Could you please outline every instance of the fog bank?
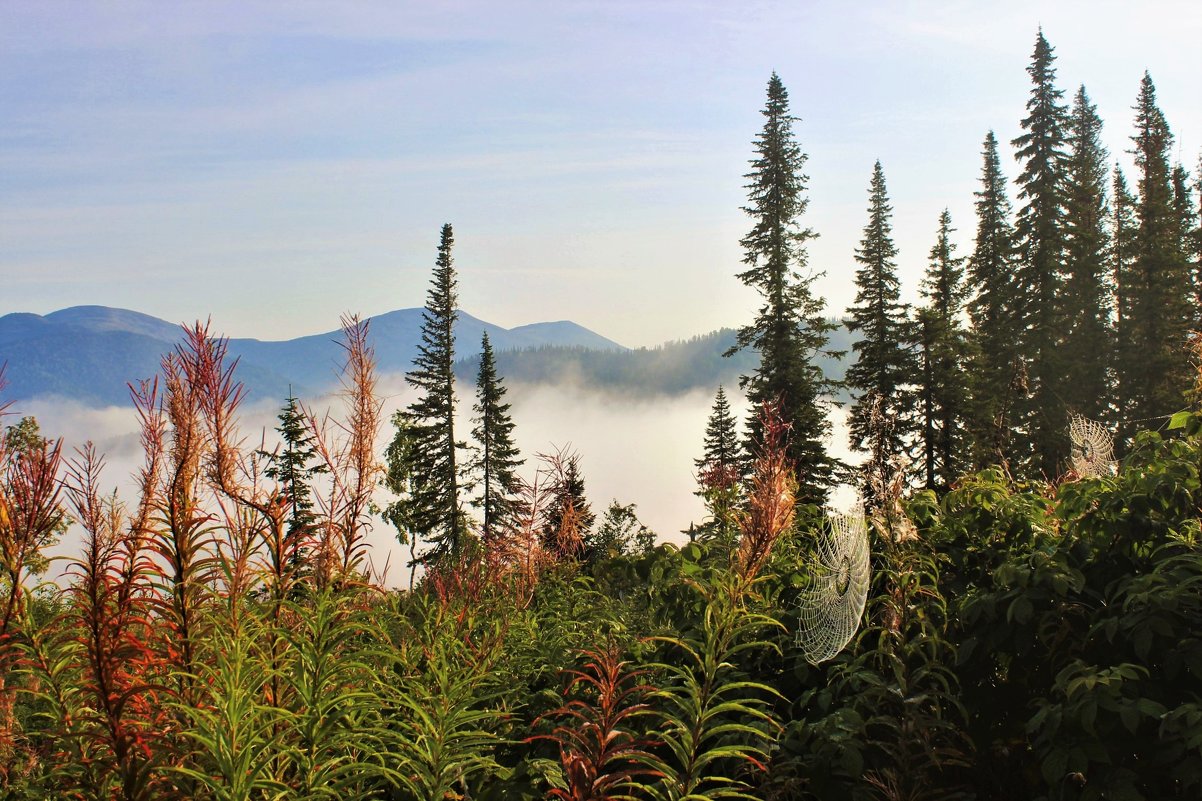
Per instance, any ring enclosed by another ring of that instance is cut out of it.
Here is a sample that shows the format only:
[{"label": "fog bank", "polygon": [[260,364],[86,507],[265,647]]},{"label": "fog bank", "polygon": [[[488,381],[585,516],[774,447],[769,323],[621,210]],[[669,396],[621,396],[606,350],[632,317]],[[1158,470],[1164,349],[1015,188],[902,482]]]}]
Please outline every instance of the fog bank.
[{"label": "fog bank", "polygon": [[[565,448],[578,453],[588,499],[599,519],[612,500],[636,505],[639,518],[663,540],[681,542],[690,522],[701,522],[705,511],[696,490],[694,460],[702,454],[704,431],[713,401],[713,392],[693,392],[676,396],[633,399],[566,380],[557,384],[513,384],[508,386],[516,441],[526,460],[521,473],[531,477],[537,466],[537,455]],[[124,407],[91,408],[58,398],[41,398],[22,403],[8,423],[28,414],[36,417],[45,436],[62,437],[68,456],[90,439],[106,457],[103,487],[116,489],[127,502],[133,501],[133,474],[142,462],[135,410]],[[279,402],[262,402],[241,407],[238,414],[245,448],[275,447]],[[369,538],[373,563],[379,568],[389,563],[389,584],[403,583],[407,578],[408,548],[400,546],[391,527],[377,518]],[[415,397],[398,373],[381,377],[378,389],[384,405],[377,450],[381,454],[393,435],[389,417]],[[460,384],[458,391],[457,438],[469,441],[475,387]],[[832,410],[833,433],[829,447],[837,458],[857,460],[848,452],[844,410]],[[341,398],[331,395],[304,401],[318,415],[328,410],[335,421],[343,416]],[[80,533],[73,529],[54,550],[54,554],[73,557],[80,553]],[[847,508],[854,500],[854,492],[843,487],[832,496],[832,507]],[[727,395],[737,416],[746,419],[746,400],[731,387]],[[378,502],[388,503],[382,490]]]}]

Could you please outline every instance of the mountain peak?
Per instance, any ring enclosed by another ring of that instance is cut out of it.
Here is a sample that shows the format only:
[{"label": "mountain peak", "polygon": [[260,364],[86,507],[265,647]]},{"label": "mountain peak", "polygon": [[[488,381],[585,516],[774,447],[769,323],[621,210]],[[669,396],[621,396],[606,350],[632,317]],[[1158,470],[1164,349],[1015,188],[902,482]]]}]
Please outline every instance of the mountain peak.
[{"label": "mountain peak", "polygon": [[56,324],[76,326],[93,331],[122,331],[146,336],[173,343],[179,340],[182,333],[180,325],[171,323],[144,313],[122,308],[93,305],[80,305],[66,308],[45,314],[44,319]]}]

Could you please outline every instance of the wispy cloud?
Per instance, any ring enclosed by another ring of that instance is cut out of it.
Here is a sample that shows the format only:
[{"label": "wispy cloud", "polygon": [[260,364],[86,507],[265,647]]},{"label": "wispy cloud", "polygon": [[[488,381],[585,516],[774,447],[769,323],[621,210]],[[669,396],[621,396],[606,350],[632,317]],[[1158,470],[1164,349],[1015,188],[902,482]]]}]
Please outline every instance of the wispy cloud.
[{"label": "wispy cloud", "polygon": [[[476,296],[516,323],[538,319],[545,306],[590,302],[590,324],[635,342],[690,335],[731,321],[709,298],[736,293],[744,178],[767,74],[776,69],[789,85],[811,179],[811,263],[828,271],[832,311],[846,305],[870,164],[882,157],[895,195],[903,282],[917,284],[938,210],[950,205],[966,249],[984,130],[1012,137],[1027,97],[1026,63],[1034,30],[1041,21],[1056,45],[1065,89],[1085,80],[1103,113],[1110,150],[1122,159],[1139,74],[1151,68],[1187,164],[1199,147],[1202,112],[1193,102],[1202,12],[1197,4],[1011,4],[993,9],[973,3],[613,2],[322,2],[79,3],[17,0],[6,3],[0,34],[0,99],[6,115],[0,141],[0,266],[24,277],[5,283],[11,308],[78,299],[60,291],[74,269],[81,291],[118,305],[190,303],[189,316],[225,311],[266,336],[303,333],[303,320],[290,326],[279,306],[326,319],[395,291],[395,307],[420,303],[423,282],[389,275],[426,264],[439,223],[461,225],[466,258],[474,235],[498,251],[477,250],[470,258],[489,273],[544,271],[587,276],[612,270],[613,281],[571,286],[483,283]],[[642,273],[659,308],[632,314],[627,274]],[[255,310],[219,281],[231,275],[260,297],[274,285],[273,309]],[[170,288],[130,283],[140,270],[180,283]]]}]

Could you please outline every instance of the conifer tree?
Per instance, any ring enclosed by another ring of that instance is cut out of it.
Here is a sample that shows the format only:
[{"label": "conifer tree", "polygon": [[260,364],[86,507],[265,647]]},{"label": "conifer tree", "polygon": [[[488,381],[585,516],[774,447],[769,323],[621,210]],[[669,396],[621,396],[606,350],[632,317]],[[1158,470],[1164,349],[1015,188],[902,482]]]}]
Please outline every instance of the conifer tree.
[{"label": "conifer tree", "polygon": [[984,141],[981,189],[974,194],[977,225],[974,250],[967,264],[973,293],[969,305],[975,344],[973,369],[974,465],[979,468],[994,463],[1011,463],[1017,453],[1010,434],[1012,415],[1022,389],[1024,375],[1017,346],[1021,307],[1014,270],[1013,232],[1010,221],[1010,206],[994,133],[989,131]]},{"label": "conifer tree", "polygon": [[921,287],[921,294],[927,302],[918,314],[917,323],[921,348],[921,383],[919,394],[921,412],[922,466],[926,487],[944,491],[965,471],[967,431],[971,413],[967,366],[970,356],[970,346],[963,320],[964,307],[967,297],[964,272],[964,258],[955,256],[950,214],[946,209],[940,214],[937,240],[930,253],[928,268]]},{"label": "conifer tree", "polygon": [[[297,398],[290,393],[278,416],[280,424],[275,430],[281,435],[281,447],[272,452],[259,451],[259,455],[265,458],[267,463],[264,475],[280,485],[282,496],[289,510],[287,537],[293,541],[302,541],[310,533],[316,518],[313,512],[312,482],[315,477],[328,472],[328,467],[322,462],[313,463],[317,458],[315,438]],[[295,549],[297,558],[304,558],[304,548]]]},{"label": "conifer tree", "polygon": [[1181,239],[1181,252],[1185,263],[1186,277],[1190,287],[1190,299],[1193,312],[1189,323],[1190,329],[1202,329],[1202,307],[1196,302],[1199,296],[1197,239],[1198,223],[1198,211],[1194,206],[1189,173],[1181,164],[1177,164],[1172,172],[1173,206],[1179,222]]},{"label": "conifer tree", "polygon": [[737,526],[735,516],[738,505],[740,482],[744,472],[744,455],[739,444],[736,420],[732,413],[723,387],[719,385],[705,431],[703,456],[694,461],[698,474],[699,490],[695,493],[704,500],[710,519],[702,531],[702,536],[708,535],[733,544],[736,537]]},{"label": "conifer tree", "polygon": [[1137,103],[1133,154],[1138,176],[1132,265],[1126,290],[1129,313],[1124,321],[1128,329],[1124,336],[1127,352],[1120,375],[1127,419],[1146,426],[1148,420],[1174,412],[1182,405],[1182,394],[1189,386],[1189,363],[1183,352],[1193,315],[1189,272],[1183,248],[1184,239],[1179,211],[1174,207],[1171,171],[1169,165],[1172,137],[1169,127],[1156,103],[1155,88],[1150,76],[1145,72]]},{"label": "conifer tree", "polygon": [[[912,352],[908,348],[907,306],[899,302],[900,286],[896,271],[897,250],[892,240],[891,212],[882,166],[876,161],[869,189],[869,219],[854,258],[860,265],[855,277],[857,292],[854,306],[849,309],[846,325],[851,332],[860,332],[860,337],[853,347],[858,359],[847,370],[845,381],[855,394],[849,422],[852,448],[871,451],[874,459],[887,460],[906,451],[911,403],[905,390],[913,381],[917,371]],[[875,414],[895,423],[886,428],[874,425],[872,419]]]},{"label": "conifer tree", "polygon": [[460,499],[457,451],[465,445],[455,440],[454,419],[456,400],[454,392],[454,323],[457,312],[456,279],[452,260],[453,232],[450,223],[442,227],[435,267],[423,314],[422,337],[412,371],[406,374],[406,381],[422,394],[407,409],[411,440],[408,450],[412,463],[408,469],[409,493],[403,518],[431,547],[420,559],[425,562],[437,561],[448,555],[457,556],[464,544],[466,529]]},{"label": "conifer tree", "polygon": [[1068,410],[1095,420],[1106,418],[1114,402],[1110,366],[1114,356],[1114,332],[1112,326],[1112,298],[1108,267],[1110,244],[1106,223],[1109,213],[1107,198],[1107,153],[1100,140],[1102,122],[1082,85],[1075,96],[1069,124],[1070,153],[1066,172],[1064,228],[1065,250],[1065,278],[1061,300],[1061,314],[1064,321],[1060,350],[1063,364],[1060,394]]},{"label": "conifer tree", "polygon": [[1058,350],[1062,322],[1057,300],[1062,282],[1064,251],[1064,188],[1067,111],[1061,100],[1064,93],[1055,87],[1054,52],[1040,30],[1037,36],[1032,62],[1028,69],[1033,85],[1027,107],[1028,116],[1021,123],[1024,133],[1012,142],[1024,167],[1018,177],[1019,198],[1026,201],[1018,213],[1015,226],[1022,319],[1020,343],[1029,378],[1030,393],[1023,414],[1023,426],[1034,450],[1028,468],[1036,474],[1055,476],[1068,453],[1067,416],[1060,392],[1063,361]]},{"label": "conifer tree", "polygon": [[541,536],[544,548],[560,559],[578,558],[585,555],[585,548],[595,522],[595,516],[585,494],[585,483],[579,467],[579,455],[573,453],[565,457],[561,454],[557,459],[557,474],[551,490],[551,501],[544,512]]},{"label": "conifer tree", "polygon": [[473,437],[477,445],[475,456],[469,467],[480,493],[472,503],[482,513],[481,537],[488,544],[499,534],[513,527],[520,509],[519,483],[516,471],[523,463],[513,439],[514,424],[510,414],[511,404],[504,402],[506,389],[497,373],[494,354],[486,331],[482,338],[482,348],[477,383]]},{"label": "conifer tree", "polygon": [[1190,251],[1192,255],[1191,268],[1191,278],[1193,286],[1193,302],[1197,317],[1194,327],[1198,330],[1202,330],[1202,156],[1200,156],[1193,189],[1197,196],[1196,213],[1194,217],[1194,226],[1190,234]]},{"label": "conifer tree", "polygon": [[716,464],[742,473],[742,452],[738,442],[737,423],[733,414],[723,386],[719,385],[705,431],[703,456],[695,460],[695,466],[700,469],[707,465]]},{"label": "conifer tree", "polygon": [[[1133,389],[1132,361],[1135,357],[1131,339],[1133,326],[1135,274],[1134,267],[1136,221],[1135,216],[1136,201],[1130,191],[1120,166],[1116,163],[1113,169],[1112,204],[1110,219],[1111,241],[1109,262],[1115,288],[1115,345],[1112,382],[1115,386],[1116,414],[1120,420],[1127,419],[1132,399],[1128,396]],[[1119,446],[1131,431],[1130,425],[1124,424],[1119,427]]]},{"label": "conifer tree", "polygon": [[[756,155],[746,176],[749,204],[743,209],[754,221],[751,231],[741,240],[746,268],[737,277],[760,294],[762,303],[753,322],[739,329],[735,346],[726,355],[751,347],[759,352],[760,364],[753,375],[740,378],[753,410],[767,403],[778,403],[791,430],[788,454],[799,479],[798,502],[820,504],[825,501],[837,463],[825,452],[824,439],[829,430],[824,397],[835,388],[815,362],[815,357],[826,350],[833,325],[822,316],[824,302],[810,290],[817,274],[800,275],[807,263],[805,243],[816,235],[798,222],[809,204],[804,194],[808,177],[803,173],[806,157],[798,145],[791,126],[796,119],[789,112],[788,93],[775,72],[768,82],[764,128],[755,141]],[[760,447],[763,433],[761,423],[753,416],[749,423],[748,451],[754,453]]]},{"label": "conifer tree", "polygon": [[417,553],[419,545],[416,531],[408,515],[416,511],[411,496],[411,474],[416,462],[413,450],[416,443],[415,426],[406,409],[398,409],[393,415],[391,421],[394,427],[394,436],[384,452],[385,462],[381,485],[397,497],[381,511],[381,516],[394,527],[398,543],[409,546],[410,558],[410,576],[409,587],[413,588],[416,577],[416,570],[421,561]]}]

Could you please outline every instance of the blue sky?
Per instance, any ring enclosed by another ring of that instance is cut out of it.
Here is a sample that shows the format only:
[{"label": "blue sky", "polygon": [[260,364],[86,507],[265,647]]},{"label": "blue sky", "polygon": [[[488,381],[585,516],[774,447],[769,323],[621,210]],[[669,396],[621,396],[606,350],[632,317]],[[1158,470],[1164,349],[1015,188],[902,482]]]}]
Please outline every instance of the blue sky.
[{"label": "blue sky", "polygon": [[[810,178],[811,265],[827,274],[815,285],[836,314],[852,301],[853,252],[863,227],[872,164],[881,159],[890,191],[903,282],[913,295],[944,206],[952,213],[962,254],[970,251],[981,142],[991,127],[1004,142],[1017,135],[1030,83],[1025,71],[1039,24],[1056,50],[1059,83],[1068,98],[1083,81],[1100,110],[1112,156],[1127,165],[1133,103],[1143,70],[1150,70],[1185,166],[1196,173],[1202,145],[1202,112],[1196,79],[1202,74],[1202,3],[733,2],[65,2],[6,0],[0,17],[0,314],[92,303],[129,307],[179,322],[211,315],[216,328],[231,335],[282,338],[335,328],[341,312],[375,313],[422,304],[442,222],[455,224],[462,307],[505,326],[570,318],[628,345],[650,345],[749,320],[756,298],[734,279],[745,229],[743,182],[768,76],[775,69],[788,87]],[[1007,150],[1006,173],[1019,172]]]}]

